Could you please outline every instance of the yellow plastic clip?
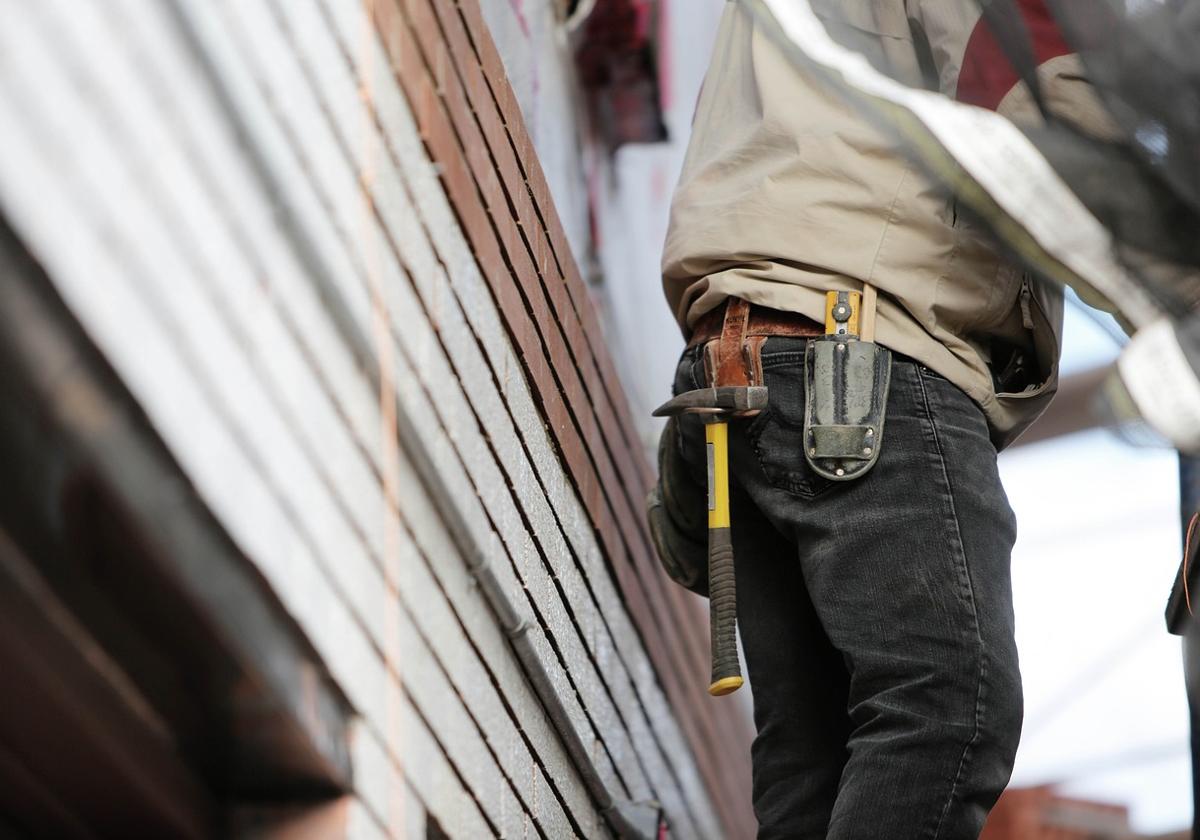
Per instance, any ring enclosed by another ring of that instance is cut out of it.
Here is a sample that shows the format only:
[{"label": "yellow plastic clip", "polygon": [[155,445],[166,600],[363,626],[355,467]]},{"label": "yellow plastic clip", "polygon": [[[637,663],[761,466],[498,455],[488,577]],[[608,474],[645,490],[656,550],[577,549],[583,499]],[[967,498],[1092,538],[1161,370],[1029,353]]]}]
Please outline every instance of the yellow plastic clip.
[{"label": "yellow plastic clip", "polygon": [[827,335],[850,335],[856,337],[860,335],[860,314],[862,299],[862,294],[858,292],[828,291],[826,295],[825,326]]}]

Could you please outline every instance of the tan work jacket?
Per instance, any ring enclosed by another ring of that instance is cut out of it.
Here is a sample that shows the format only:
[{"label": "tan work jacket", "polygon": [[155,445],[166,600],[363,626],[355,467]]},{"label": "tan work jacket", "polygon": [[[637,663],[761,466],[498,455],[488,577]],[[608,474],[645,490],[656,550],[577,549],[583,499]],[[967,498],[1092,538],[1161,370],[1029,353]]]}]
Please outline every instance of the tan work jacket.
[{"label": "tan work jacket", "polygon": [[[984,409],[997,448],[1009,444],[1046,407],[1056,388],[1063,305],[1061,291],[1029,277],[997,257],[978,232],[956,212],[955,204],[899,152],[895,139],[878,130],[790,64],[735,0],[727,3],[695,116],[693,133],[674,200],[663,260],[664,289],[685,334],[697,318],[731,296],[824,321],[824,291],[859,289],[865,280],[879,289],[877,339],[883,345],[915,359],[957,384]],[[977,73],[986,58],[967,51],[980,14],[974,0],[826,0],[812,4],[836,40],[865,54],[876,67],[906,83],[964,97],[957,88],[964,61],[976,64],[961,74],[975,85],[1006,84],[1005,91],[973,90],[967,101],[993,100],[998,111],[1015,120],[1038,118],[1024,87]],[[1045,61],[1038,69],[1045,97],[1084,124],[1101,114],[1075,56],[1063,54]],[[993,358],[1008,357],[1019,347],[1032,362],[1032,374],[1019,393],[996,392],[992,370]]]}]

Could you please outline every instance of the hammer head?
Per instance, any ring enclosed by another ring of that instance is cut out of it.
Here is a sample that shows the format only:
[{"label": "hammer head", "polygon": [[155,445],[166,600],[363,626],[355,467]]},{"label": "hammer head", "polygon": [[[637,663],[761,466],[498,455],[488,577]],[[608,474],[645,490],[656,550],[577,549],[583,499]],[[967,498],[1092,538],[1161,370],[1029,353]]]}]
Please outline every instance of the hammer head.
[{"label": "hammer head", "polygon": [[687,413],[716,414],[730,414],[761,410],[767,406],[768,389],[764,386],[722,386],[699,389],[682,393],[660,406],[653,412],[653,416],[666,417]]}]

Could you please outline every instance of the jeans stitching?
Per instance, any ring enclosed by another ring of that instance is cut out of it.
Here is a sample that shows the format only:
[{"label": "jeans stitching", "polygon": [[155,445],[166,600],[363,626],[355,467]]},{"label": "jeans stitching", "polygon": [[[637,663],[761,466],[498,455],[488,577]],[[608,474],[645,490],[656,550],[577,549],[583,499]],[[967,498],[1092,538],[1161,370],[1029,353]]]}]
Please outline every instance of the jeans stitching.
[{"label": "jeans stitching", "polygon": [[986,668],[986,658],[979,624],[972,583],[953,494],[953,487],[946,464],[944,452],[930,408],[929,397],[923,377],[916,377],[920,387],[922,406],[946,487],[951,516],[954,523],[958,557],[961,563],[966,585],[966,590],[979,651],[979,662],[977,678],[973,731],[963,749],[951,788],[933,834],[934,840],[941,836],[942,829],[953,803],[956,794],[970,760],[972,749],[978,742],[981,730],[982,705]]},{"label": "jeans stitching", "polygon": [[[754,420],[746,431],[748,441],[754,451],[759,468],[767,484],[790,495],[805,501],[812,501],[832,489],[835,483],[814,473],[811,477],[795,478],[791,476],[800,474],[782,467],[772,466],[769,473],[767,467],[770,459],[764,454],[767,447],[760,442],[767,424],[772,421],[769,406],[759,417]],[[778,480],[772,477],[772,473],[782,473]]]},{"label": "jeans stitching", "polygon": [[[769,402],[767,407],[747,425],[745,431],[747,440],[754,453],[759,469],[768,485],[803,501],[811,502],[831,490],[836,483],[814,473],[806,463],[807,470],[800,472],[773,465],[768,469],[770,459],[766,454],[767,446],[761,442],[768,424],[774,421],[782,425],[783,421],[774,416]],[[766,371],[803,359],[804,354],[787,351],[774,351],[769,365],[764,357],[762,364],[765,379]]]},{"label": "jeans stitching", "polygon": [[917,363],[918,370],[922,376],[928,380],[949,382],[949,379],[935,370],[923,364]]},{"label": "jeans stitching", "polygon": [[763,369],[768,369],[794,363],[798,361],[802,361],[805,357],[806,351],[775,350],[768,353],[762,353],[760,357]]}]

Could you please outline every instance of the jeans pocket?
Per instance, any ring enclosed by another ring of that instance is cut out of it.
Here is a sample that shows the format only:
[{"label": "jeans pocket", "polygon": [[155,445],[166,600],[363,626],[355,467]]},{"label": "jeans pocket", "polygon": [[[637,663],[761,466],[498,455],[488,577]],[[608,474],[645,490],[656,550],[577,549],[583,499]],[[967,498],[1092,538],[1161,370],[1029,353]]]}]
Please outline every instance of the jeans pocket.
[{"label": "jeans pocket", "polygon": [[776,488],[806,499],[814,498],[830,489],[836,483],[815,473],[808,463],[803,449],[805,404],[804,375],[804,355],[802,351],[764,355],[762,360],[764,381],[768,388],[769,400],[767,409],[752,421],[747,430],[747,435],[767,482]]}]

